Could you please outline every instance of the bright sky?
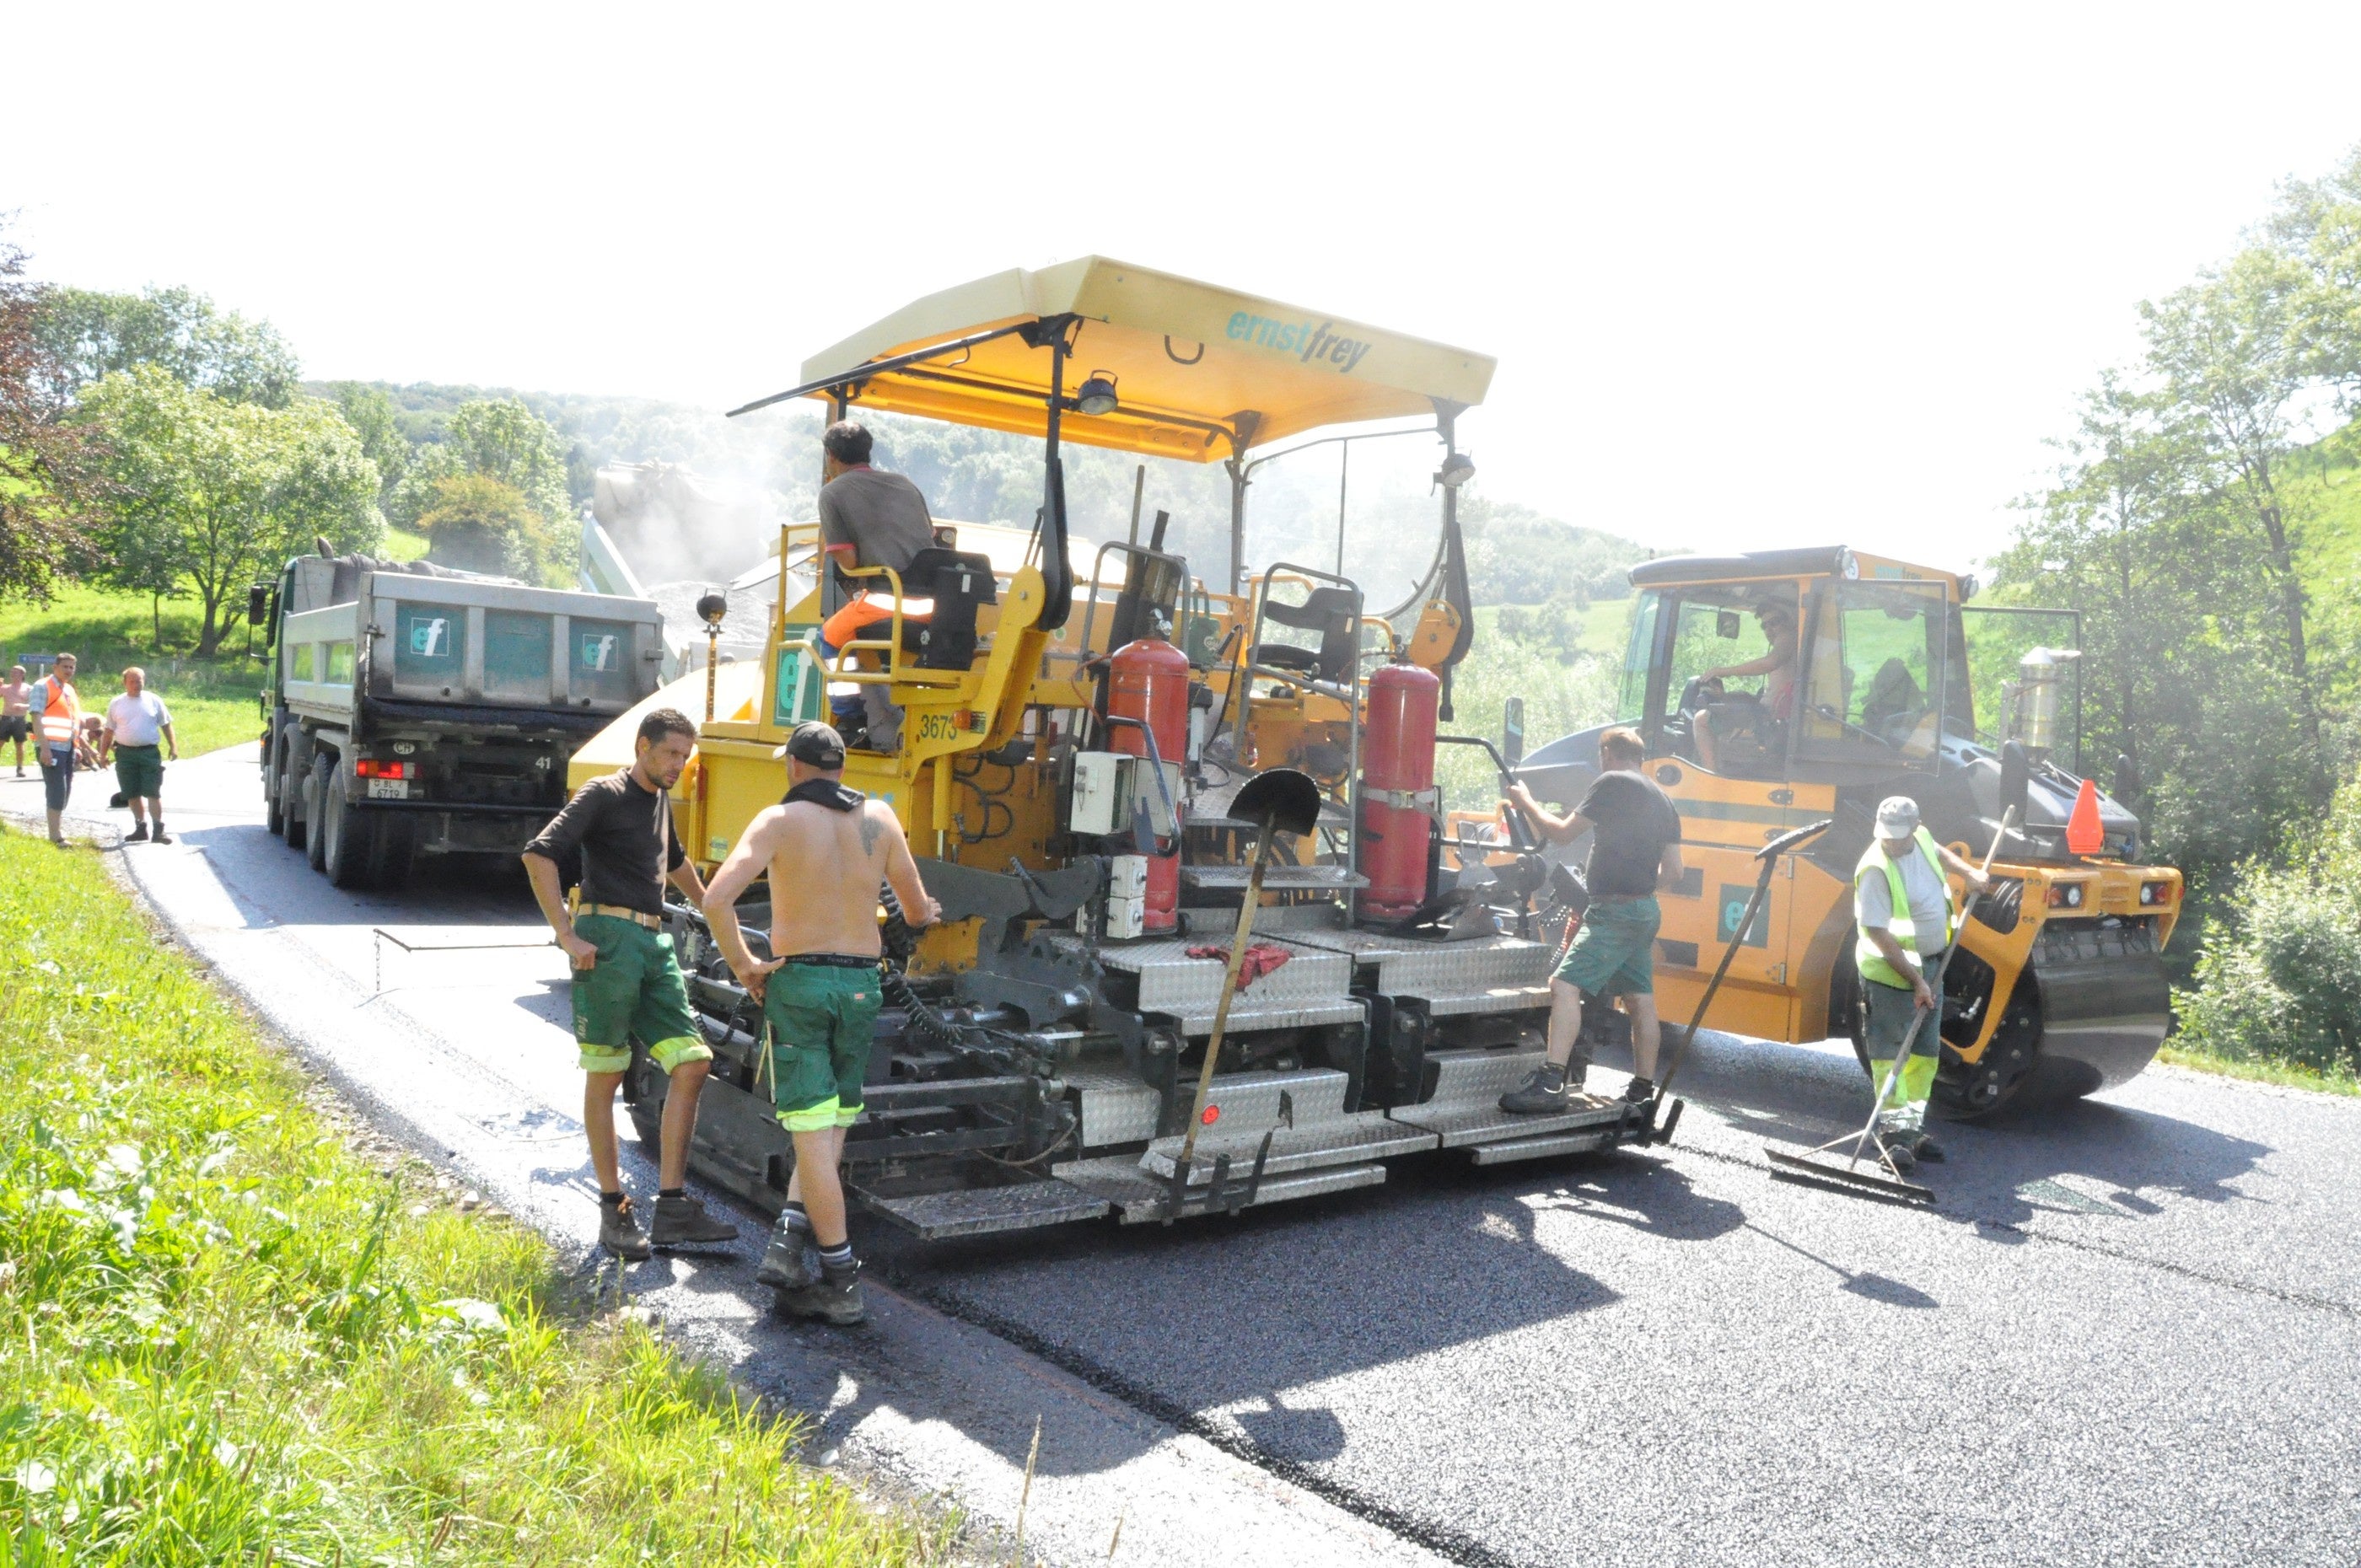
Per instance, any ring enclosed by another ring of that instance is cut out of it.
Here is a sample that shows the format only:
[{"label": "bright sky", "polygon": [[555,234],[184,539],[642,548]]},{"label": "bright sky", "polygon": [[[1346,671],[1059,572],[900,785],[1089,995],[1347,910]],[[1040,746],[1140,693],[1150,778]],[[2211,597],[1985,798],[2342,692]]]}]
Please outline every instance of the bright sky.
[{"label": "bright sky", "polygon": [[2361,5],[2320,5],[1373,7],[1076,5],[581,6],[28,7],[13,15],[0,190],[42,277],[103,288],[183,282],[281,327],[314,375],[653,395],[723,407],[788,384],[804,356],[913,297],[987,272],[1095,251],[1492,353],[1501,363],[1488,403],[1462,422],[1486,491],[1659,545],[1745,548],[1842,540],[1957,567],[1994,549],[2096,370],[2134,348],[2135,302],[2183,284],[2267,210],[2277,181],[2323,172],[2361,137]]}]

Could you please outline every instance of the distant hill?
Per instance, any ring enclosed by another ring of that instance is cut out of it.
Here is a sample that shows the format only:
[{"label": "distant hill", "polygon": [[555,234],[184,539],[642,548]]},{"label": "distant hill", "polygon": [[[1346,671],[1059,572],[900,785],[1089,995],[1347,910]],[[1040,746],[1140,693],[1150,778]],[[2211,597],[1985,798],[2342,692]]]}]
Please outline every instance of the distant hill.
[{"label": "distant hill", "polygon": [[[821,411],[817,403],[785,406],[731,421],[712,410],[658,400],[455,385],[376,383],[393,398],[412,444],[438,443],[451,411],[472,398],[508,397],[522,400],[567,441],[568,484],[577,505],[588,505],[596,469],[610,463],[660,461],[686,465],[709,479],[766,496],[780,516],[809,517],[818,480]],[[1634,543],[1480,494],[1480,481],[1462,497],[1472,596],[1480,606],[1619,598],[1629,591],[1622,572],[1649,553]],[[1039,443],[1027,437],[886,415],[873,416],[881,464],[911,476],[943,519],[1030,524],[1040,501]],[[1398,599],[1430,563],[1438,537],[1439,502],[1426,494],[1356,496],[1347,513],[1347,567],[1378,605]],[[1333,565],[1336,553],[1334,489],[1327,476],[1273,466],[1257,476],[1249,507],[1250,548],[1254,558]],[[1229,488],[1221,466],[1149,462],[1143,514],[1167,510],[1174,518],[1167,543],[1191,557],[1200,574],[1218,573],[1228,549]],[[1118,540],[1129,532],[1136,458],[1095,448],[1070,447],[1067,466],[1068,510],[1078,536]],[[329,396],[325,382],[306,389]]]}]

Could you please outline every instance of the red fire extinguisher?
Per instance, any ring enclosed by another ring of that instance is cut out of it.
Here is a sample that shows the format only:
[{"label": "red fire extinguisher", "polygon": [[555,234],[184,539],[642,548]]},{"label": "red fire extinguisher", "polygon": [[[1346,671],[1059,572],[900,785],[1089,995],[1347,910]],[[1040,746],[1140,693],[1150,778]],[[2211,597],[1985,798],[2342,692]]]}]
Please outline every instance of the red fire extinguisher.
[{"label": "red fire extinguisher", "polygon": [[1377,671],[1368,683],[1357,846],[1359,869],[1369,883],[1358,895],[1356,909],[1361,918],[1399,919],[1407,916],[1430,896],[1430,842],[1435,820],[1434,762],[1441,680],[1430,670],[1399,662]]},{"label": "red fire extinguisher", "polygon": [[[1154,734],[1154,756],[1166,763],[1178,763],[1185,758],[1188,736],[1190,664],[1185,655],[1163,639],[1151,635],[1126,644],[1110,656],[1107,712],[1111,718],[1129,718],[1137,723],[1109,725],[1110,749],[1144,759],[1151,755],[1146,732]],[[1178,855],[1157,855],[1148,861],[1143,927],[1149,932],[1171,932],[1178,927],[1180,862]],[[1152,780],[1148,786],[1151,797],[1160,798]]]}]

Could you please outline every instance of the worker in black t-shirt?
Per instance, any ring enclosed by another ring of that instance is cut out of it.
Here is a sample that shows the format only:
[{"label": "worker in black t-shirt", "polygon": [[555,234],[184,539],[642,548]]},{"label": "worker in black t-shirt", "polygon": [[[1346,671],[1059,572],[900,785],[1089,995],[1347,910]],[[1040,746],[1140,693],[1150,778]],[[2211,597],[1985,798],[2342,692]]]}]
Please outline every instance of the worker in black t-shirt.
[{"label": "worker in black t-shirt", "polygon": [[1623,1098],[1638,1103],[1652,1100],[1661,1031],[1653,990],[1653,945],[1662,920],[1654,892],[1677,882],[1683,872],[1678,815],[1668,795],[1640,771],[1646,751],[1636,731],[1620,727],[1604,732],[1598,744],[1601,773],[1573,814],[1561,818],[1542,806],[1521,780],[1510,786],[1513,806],[1532,817],[1548,841],[1568,844],[1587,830],[1594,834],[1586,877],[1591,900],[1568,956],[1552,978],[1546,1062],[1499,1102],[1505,1112],[1539,1114],[1565,1110],[1583,1083],[1588,1062],[1575,1056],[1585,997],[1620,998],[1631,1024],[1634,1071]]},{"label": "worker in black t-shirt", "polygon": [[[673,831],[670,795],[696,746],[697,728],[677,709],[649,712],[637,728],[633,765],[583,785],[522,855],[538,902],[571,962],[574,1028],[586,1077],[584,1119],[592,1162],[602,1193],[600,1243],[626,1261],[646,1258],[653,1248],[708,1245],[734,1241],[736,1226],[709,1213],[684,1188],[697,1101],[713,1055],[692,1013],[664,914],[664,883],[668,878],[697,906],[705,895],[702,883]],[[660,1138],[660,1189],[651,1232],[642,1230],[620,1179],[613,1113],[614,1097],[631,1063],[633,1036],[668,1080]],[[578,851],[582,866],[576,905],[564,903],[559,864]]]}]

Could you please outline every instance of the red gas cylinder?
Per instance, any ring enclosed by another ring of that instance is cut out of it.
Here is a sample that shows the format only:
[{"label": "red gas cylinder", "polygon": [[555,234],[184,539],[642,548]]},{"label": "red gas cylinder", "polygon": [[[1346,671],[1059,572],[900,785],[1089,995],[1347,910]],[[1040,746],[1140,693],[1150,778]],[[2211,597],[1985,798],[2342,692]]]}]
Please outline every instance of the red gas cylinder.
[{"label": "red gas cylinder", "polygon": [[1440,680],[1433,672],[1410,663],[1392,663],[1375,672],[1367,685],[1357,848],[1359,870],[1370,884],[1357,895],[1356,909],[1361,918],[1399,919],[1408,916],[1429,896],[1430,842]]},{"label": "red gas cylinder", "polygon": [[[1165,763],[1178,765],[1185,760],[1188,732],[1190,666],[1186,656],[1164,640],[1151,636],[1126,643],[1109,658],[1108,715],[1139,720],[1154,732],[1156,756]],[[1178,927],[1180,862],[1177,855],[1148,860],[1143,927],[1149,932],[1171,932]],[[1149,754],[1146,737],[1137,725],[1110,725],[1109,744],[1113,751],[1144,758]],[[1153,800],[1156,785],[1151,778],[1146,782]],[[1161,816],[1160,803],[1151,813]]]}]

